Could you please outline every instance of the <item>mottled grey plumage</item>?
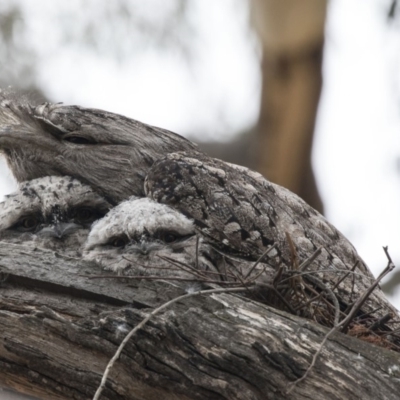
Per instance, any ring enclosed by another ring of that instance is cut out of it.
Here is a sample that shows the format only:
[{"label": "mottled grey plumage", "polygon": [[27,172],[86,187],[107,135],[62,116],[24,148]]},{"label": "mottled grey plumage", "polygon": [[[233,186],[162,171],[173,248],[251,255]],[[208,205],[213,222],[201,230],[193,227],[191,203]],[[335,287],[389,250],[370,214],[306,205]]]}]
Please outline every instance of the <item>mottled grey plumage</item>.
[{"label": "mottled grey plumage", "polygon": [[[311,256],[319,247],[323,251],[307,270],[312,271],[322,271],[312,275],[317,277],[330,287],[334,287],[335,283],[357,264],[355,275],[351,273],[340,283],[335,292],[343,303],[350,304],[373,282],[374,277],[349,241],[321,215],[296,195],[285,189],[268,181],[259,174],[246,168],[231,164],[199,154],[174,153],[169,155],[154,164],[145,181],[145,189],[147,196],[160,203],[169,205],[193,220],[197,230],[206,238],[208,243],[221,252],[250,261],[255,260],[262,255],[269,246],[276,245],[280,256],[269,258],[268,263],[277,266],[281,261],[288,268],[292,268],[293,255],[287,237],[287,233],[294,243],[297,260],[300,264]],[[367,313],[381,306],[378,316],[390,312],[399,317],[396,309],[388,302],[380,289],[376,289],[363,308]]]},{"label": "mottled grey plumage", "polygon": [[132,195],[143,196],[143,182],[146,174],[154,161],[169,153],[182,150],[197,151],[197,145],[174,133],[160,128],[153,127],[126,117],[101,110],[47,103],[35,106],[22,96],[0,91],[0,150],[5,156],[16,179],[20,182],[51,175],[72,176],[89,185],[108,199],[111,203],[116,204]]},{"label": "mottled grey plumage", "polygon": [[7,196],[4,202],[0,203],[0,240],[12,243],[22,243],[53,250],[73,256],[80,254],[81,248],[87,237],[91,224],[96,220],[104,216],[111,207],[109,203],[101,196],[96,193],[88,186],[71,177],[59,177],[49,176],[22,183],[17,191]]},{"label": "mottled grey plumage", "polygon": [[[35,107],[22,100],[3,93],[0,105],[0,150],[5,155],[17,181],[50,175],[70,175],[88,184],[115,204],[134,195],[142,196],[146,194],[157,202],[166,204],[192,220],[204,243],[243,261],[254,262],[270,245],[276,245],[279,254],[269,259],[269,263],[275,266],[280,262],[291,269],[293,256],[300,263],[310,257],[316,249],[322,248],[322,252],[308,270],[320,271],[315,275],[332,287],[342,276],[356,265],[355,274],[351,273],[334,289],[343,303],[351,304],[372,282],[373,276],[348,240],[318,213],[295,195],[287,190],[271,183],[255,172],[199,154],[195,145],[176,134],[117,115],[103,111],[48,103]],[[378,316],[391,311],[398,316],[397,312],[388,302],[380,290],[376,290],[362,309],[369,312],[381,306]],[[287,236],[293,241],[296,255],[292,253]],[[143,191],[143,183],[147,174],[147,179]]]},{"label": "mottled grey plumage", "polygon": [[[103,268],[123,275],[150,276],[185,279],[201,282],[220,281],[233,278],[227,278],[227,271],[234,269],[236,274],[244,276],[254,264],[246,261],[223,257],[208,244],[201,235],[197,237],[193,221],[166,205],[158,203],[148,198],[131,198],[114,208],[103,218],[95,223],[89,235],[84,251],[84,259],[95,263]],[[261,263],[252,273],[252,277],[259,274],[262,269],[267,268],[262,277],[272,277],[273,271],[271,267]]]}]

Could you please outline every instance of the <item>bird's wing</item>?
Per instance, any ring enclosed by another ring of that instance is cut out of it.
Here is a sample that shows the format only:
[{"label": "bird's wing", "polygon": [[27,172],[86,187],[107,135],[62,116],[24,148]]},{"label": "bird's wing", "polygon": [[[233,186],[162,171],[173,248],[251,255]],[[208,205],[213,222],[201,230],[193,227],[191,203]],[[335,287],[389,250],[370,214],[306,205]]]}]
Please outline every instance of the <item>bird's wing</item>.
[{"label": "bird's wing", "polygon": [[246,257],[258,257],[269,246],[275,244],[285,253],[287,232],[296,244],[307,240],[307,250],[314,251],[320,246],[340,241],[343,237],[321,215],[297,196],[289,191],[268,181],[259,174],[246,168],[231,164],[199,154],[181,152],[168,155],[154,164],[146,178],[145,189],[148,196],[159,202],[168,204],[194,220],[197,227],[204,235],[218,243],[222,248],[229,249]]},{"label": "bird's wing", "polygon": [[[309,259],[320,248],[320,253],[307,270],[316,272],[313,276],[321,278],[332,287],[343,277],[338,289],[346,303],[351,303],[375,281],[373,275],[347,239],[319,213],[292,192],[270,182],[254,171],[200,154],[180,152],[169,154],[154,164],[145,181],[145,191],[147,196],[161,203],[165,203],[193,219],[198,230],[208,241],[211,245],[226,254],[231,254],[247,260],[256,260],[272,245],[276,246],[280,260],[289,268],[293,268],[294,261],[297,266]],[[367,310],[379,307],[397,313],[385,298],[384,293],[377,289],[373,295]]]},{"label": "bird's wing", "polygon": [[[198,154],[188,154],[183,152],[168,155],[153,165],[146,179],[145,190],[148,196],[159,202],[168,204],[194,220],[199,231],[222,250],[228,250],[246,257],[257,256],[262,250],[276,241],[279,235],[274,222],[276,218],[274,209],[271,205],[258,195],[258,185],[254,186],[255,180],[229,164],[222,161]],[[273,188],[266,186],[264,190],[265,194]]]}]

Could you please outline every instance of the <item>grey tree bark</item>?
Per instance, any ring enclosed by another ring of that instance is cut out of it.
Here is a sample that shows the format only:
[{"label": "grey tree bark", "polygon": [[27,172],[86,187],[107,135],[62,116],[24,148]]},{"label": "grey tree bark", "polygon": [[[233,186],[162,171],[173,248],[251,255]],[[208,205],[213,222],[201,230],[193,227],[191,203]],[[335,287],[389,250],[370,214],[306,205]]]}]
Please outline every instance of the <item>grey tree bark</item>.
[{"label": "grey tree bark", "polygon": [[[223,294],[188,298],[157,315],[131,339],[113,369],[101,399],[297,399],[321,398],[326,399],[397,399],[400,388],[400,354],[372,345],[342,334],[335,334],[327,343],[309,376],[286,394],[290,384],[304,374],[328,329],[314,323],[252,301],[238,295]],[[185,292],[184,288],[167,281],[131,281],[112,279],[88,279],[92,275],[102,273],[93,266],[40,249],[32,251],[23,246],[0,243],[0,270],[3,280],[0,290],[0,387],[6,387],[44,399],[91,399],[94,394],[107,364],[128,331],[138,324],[153,308]]]}]

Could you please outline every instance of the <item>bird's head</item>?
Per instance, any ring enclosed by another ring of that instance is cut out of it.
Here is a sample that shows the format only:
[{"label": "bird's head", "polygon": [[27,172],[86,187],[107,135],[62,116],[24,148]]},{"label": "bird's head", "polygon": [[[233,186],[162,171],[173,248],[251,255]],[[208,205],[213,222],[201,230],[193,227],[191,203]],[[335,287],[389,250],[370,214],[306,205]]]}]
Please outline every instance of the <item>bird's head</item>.
[{"label": "bird's head", "polygon": [[93,222],[105,215],[112,206],[89,187],[70,177],[49,176],[22,183],[17,191],[7,196],[4,202],[0,203],[0,239],[5,240],[10,240],[18,242],[28,242],[43,247],[59,250],[60,246],[64,248],[81,246],[85,239]]},{"label": "bird's head", "polygon": [[184,138],[169,131],[144,124],[138,121],[105,111],[80,107],[46,103],[34,107],[22,98],[0,92],[0,150],[4,155],[15,177],[19,182],[51,175],[72,176],[91,186],[114,204],[118,203],[132,195],[143,195],[143,182],[147,172],[155,161],[170,152],[189,150],[197,150],[197,146]]},{"label": "bird's head", "polygon": [[[105,217],[94,224],[88,238],[84,251],[84,258],[89,261],[94,261],[102,267],[120,273],[134,275],[158,275],[169,276],[173,275],[194,277],[188,270],[196,264],[196,233],[193,221],[177,211],[166,205],[158,203],[148,198],[131,198],[111,210]],[[205,244],[200,243],[199,256],[203,256]]]}]

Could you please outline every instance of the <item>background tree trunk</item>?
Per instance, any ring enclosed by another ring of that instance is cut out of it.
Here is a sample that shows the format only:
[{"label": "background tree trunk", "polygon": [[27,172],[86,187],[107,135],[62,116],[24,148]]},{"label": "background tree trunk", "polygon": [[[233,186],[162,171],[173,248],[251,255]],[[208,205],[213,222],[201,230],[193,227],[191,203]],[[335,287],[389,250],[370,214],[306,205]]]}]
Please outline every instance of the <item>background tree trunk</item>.
[{"label": "background tree trunk", "polygon": [[[312,398],[335,399],[397,399],[400,388],[400,354],[372,345],[342,334],[335,334],[325,346],[315,367],[305,381],[296,386],[290,394],[286,394],[289,384],[303,375],[327,330],[314,323],[232,294],[216,294],[208,296],[196,296],[175,304],[154,318],[131,339],[112,371],[101,399],[306,399]],[[112,279],[88,279],[90,275],[101,273],[98,269],[75,259],[66,258],[45,250],[30,251],[27,247],[0,243],[0,270],[4,278],[0,291],[0,386],[4,386],[45,399],[90,399],[94,395],[106,365],[129,330],[140,322],[151,309],[185,292],[183,288],[171,282],[159,281],[127,281]]]},{"label": "background tree trunk", "polygon": [[324,30],[327,2],[323,0],[306,0],[301,2],[294,0],[253,0],[252,4],[253,24],[259,35],[261,41],[263,54],[262,61],[262,95],[258,131],[259,135],[258,158],[258,171],[272,181],[285,187],[294,192],[319,211],[323,213],[323,206],[316,185],[311,165],[311,155],[314,127],[322,84],[322,75],[321,71],[324,36]]}]

